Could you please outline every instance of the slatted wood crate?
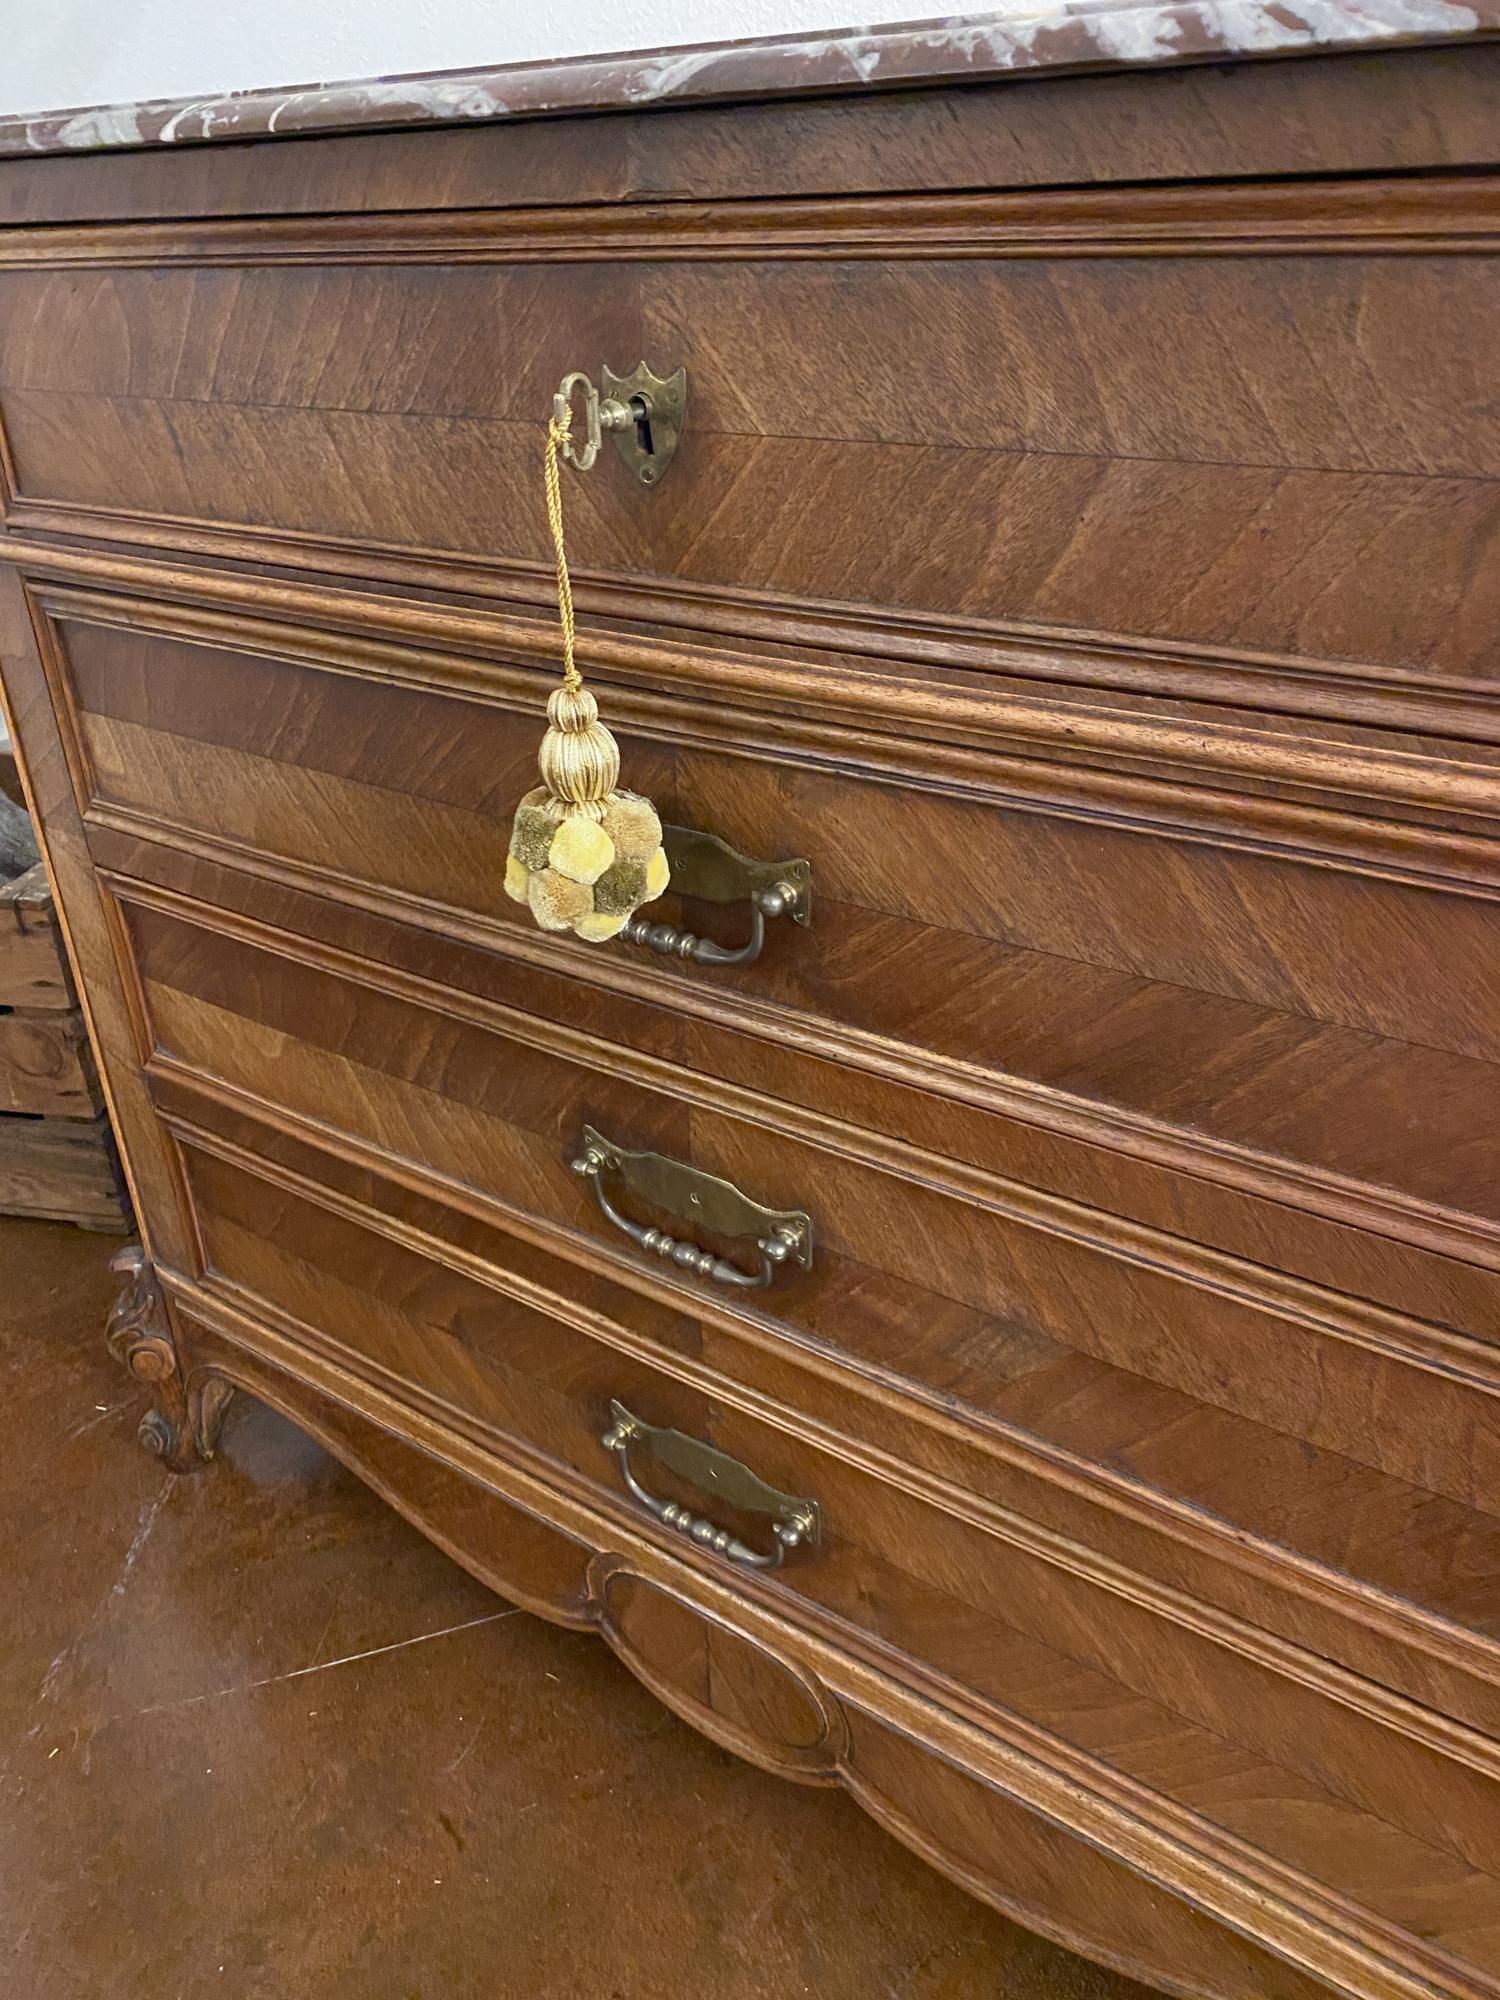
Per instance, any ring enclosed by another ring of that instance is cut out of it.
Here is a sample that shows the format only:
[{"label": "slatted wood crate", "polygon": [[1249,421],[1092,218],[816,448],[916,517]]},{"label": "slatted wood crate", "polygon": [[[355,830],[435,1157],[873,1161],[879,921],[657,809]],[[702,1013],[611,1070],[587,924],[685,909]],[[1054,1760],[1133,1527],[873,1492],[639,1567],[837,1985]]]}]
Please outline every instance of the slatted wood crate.
[{"label": "slatted wood crate", "polygon": [[114,1146],[82,1020],[71,983],[44,870],[40,864],[0,885],[0,1213],[70,1220],[88,1228],[123,1231],[130,1225]]}]

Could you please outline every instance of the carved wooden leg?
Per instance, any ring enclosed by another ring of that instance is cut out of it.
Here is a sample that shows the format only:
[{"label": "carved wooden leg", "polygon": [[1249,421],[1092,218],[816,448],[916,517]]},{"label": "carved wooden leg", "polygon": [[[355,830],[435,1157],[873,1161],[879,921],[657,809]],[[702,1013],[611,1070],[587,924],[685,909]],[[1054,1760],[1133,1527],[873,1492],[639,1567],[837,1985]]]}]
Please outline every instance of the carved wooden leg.
[{"label": "carved wooden leg", "polygon": [[109,1316],[106,1337],[110,1349],[136,1377],[150,1386],[155,1403],[142,1419],[139,1434],[146,1449],[176,1471],[189,1471],[213,1455],[224,1412],[233,1390],[229,1384],[216,1376],[188,1390],[169,1324],[162,1295],[143,1247],[137,1243],[120,1250],[110,1261],[121,1282],[120,1294]]}]

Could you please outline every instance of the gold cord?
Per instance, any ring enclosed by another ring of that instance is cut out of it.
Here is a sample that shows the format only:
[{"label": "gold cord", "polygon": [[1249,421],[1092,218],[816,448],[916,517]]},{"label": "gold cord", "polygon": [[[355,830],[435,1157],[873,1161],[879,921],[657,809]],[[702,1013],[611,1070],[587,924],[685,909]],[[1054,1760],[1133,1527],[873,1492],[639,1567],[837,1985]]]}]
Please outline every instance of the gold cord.
[{"label": "gold cord", "polygon": [[560,455],[569,437],[569,425],[553,415],[549,420],[545,449],[544,470],[548,519],[555,550],[559,611],[563,639],[564,685],[575,691],[582,686],[582,677],[575,663],[575,621],[570,579],[565,550],[560,471]]},{"label": "gold cord", "polygon": [[619,780],[619,749],[613,736],[599,720],[597,704],[576,663],[574,607],[565,550],[560,465],[569,437],[569,418],[565,409],[549,418],[544,460],[547,513],[555,551],[559,612],[563,641],[563,676],[547,701],[549,724],[539,752],[539,769],[547,790],[560,807],[600,820]]},{"label": "gold cord", "polygon": [[[578,668],[573,597],[565,547],[560,461],[565,455],[580,471],[592,464],[598,448],[597,396],[583,376],[564,377],[548,424],[543,461],[547,514],[555,555],[564,671],[546,699],[547,724],[537,754],[540,782],[517,805],[506,867],[505,891],[515,901],[527,905],[543,930],[566,931],[592,943],[620,935],[636,908],[662,894],[671,879],[659,817],[648,799],[619,789],[620,750]],[[571,444],[567,396],[581,381],[589,390],[589,444],[579,453]]]}]

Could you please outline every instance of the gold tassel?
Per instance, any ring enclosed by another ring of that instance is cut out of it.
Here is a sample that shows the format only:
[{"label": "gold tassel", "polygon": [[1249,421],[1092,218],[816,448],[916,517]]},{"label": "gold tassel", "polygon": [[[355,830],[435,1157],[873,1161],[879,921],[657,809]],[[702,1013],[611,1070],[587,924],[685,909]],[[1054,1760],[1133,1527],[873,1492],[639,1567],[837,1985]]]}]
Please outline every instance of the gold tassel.
[{"label": "gold tassel", "polygon": [[516,811],[504,884],[511,899],[528,905],[537,923],[547,931],[568,931],[590,942],[615,937],[638,907],[663,895],[670,877],[659,817],[649,799],[618,788],[620,757],[616,739],[599,719],[597,703],[576,665],[573,602],[564,545],[560,463],[569,428],[566,416],[555,413],[549,421],[544,466],[548,518],[555,550],[559,610],[563,641],[563,682],[548,699],[548,726],[538,754],[542,784],[526,794]]}]

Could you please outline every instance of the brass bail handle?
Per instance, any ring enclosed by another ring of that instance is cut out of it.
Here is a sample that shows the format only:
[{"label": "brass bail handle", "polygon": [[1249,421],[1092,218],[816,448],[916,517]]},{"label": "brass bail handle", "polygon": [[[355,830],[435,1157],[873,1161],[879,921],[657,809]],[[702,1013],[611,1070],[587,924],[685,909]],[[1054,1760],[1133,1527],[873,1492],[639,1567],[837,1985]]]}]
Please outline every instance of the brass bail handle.
[{"label": "brass bail handle", "polygon": [[[822,1539],[822,1512],[814,1499],[790,1495],[770,1486],[744,1464],[702,1441],[672,1429],[647,1425],[616,1399],[611,1400],[611,1426],[601,1437],[602,1446],[616,1457],[624,1485],[641,1508],[701,1547],[742,1567],[764,1570],[779,1568],[788,1552],[804,1546],[817,1547]],[[633,1469],[629,1453],[634,1442],[643,1443],[666,1468],[742,1512],[765,1515],[772,1521],[770,1551],[758,1551],[709,1518],[650,1492]]]}]

